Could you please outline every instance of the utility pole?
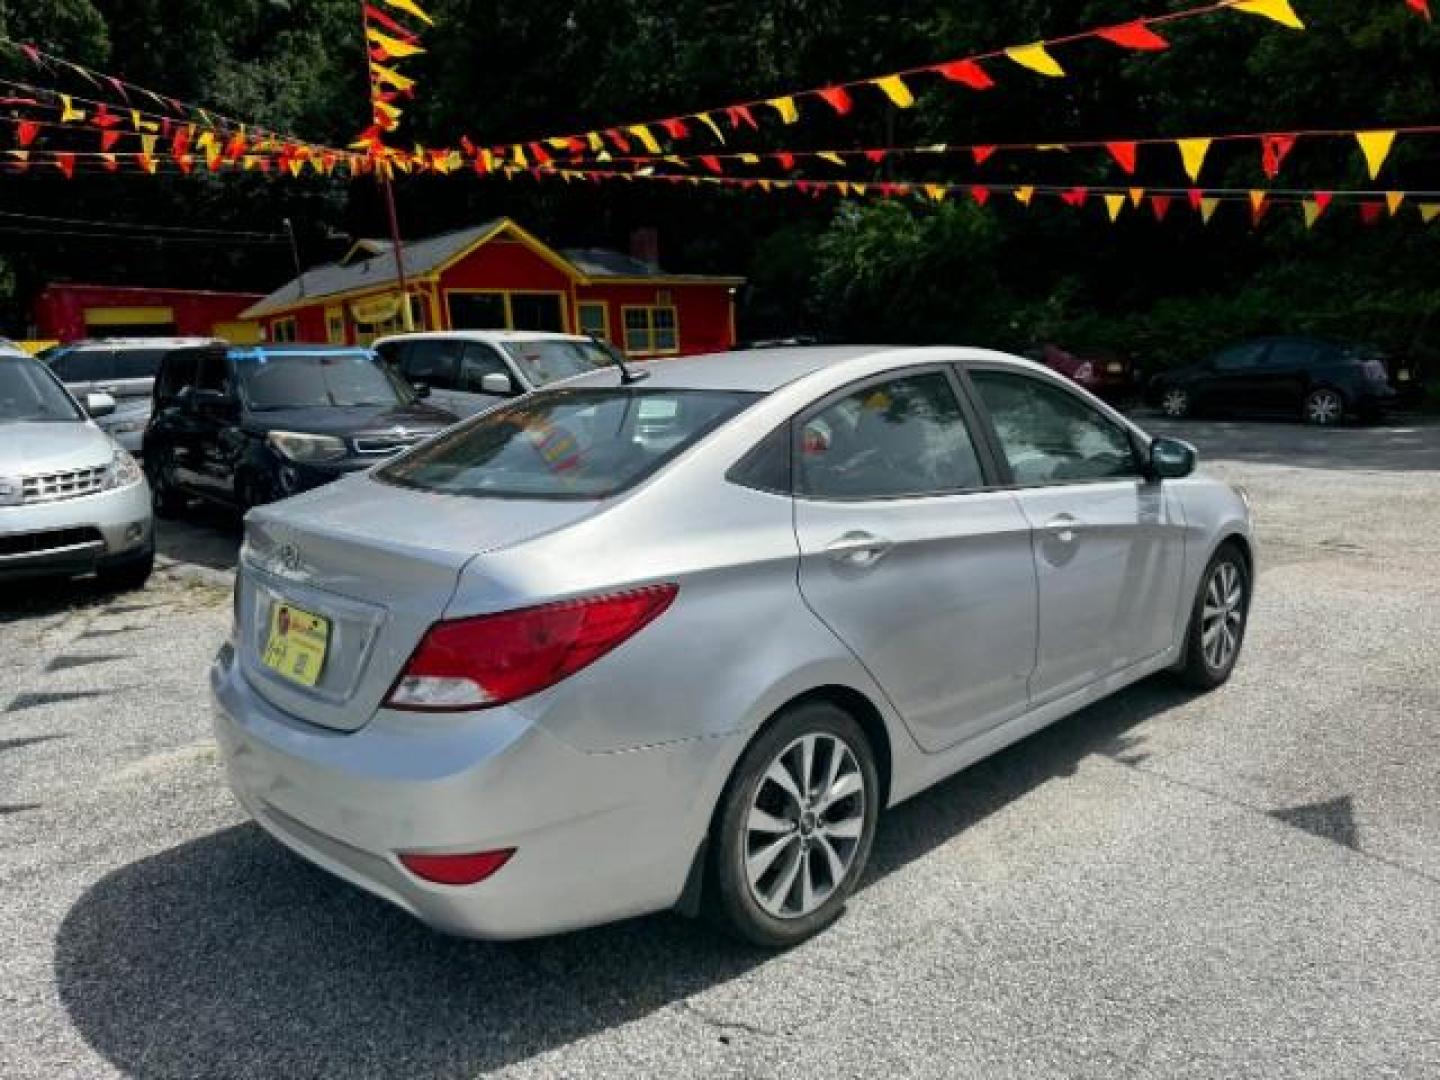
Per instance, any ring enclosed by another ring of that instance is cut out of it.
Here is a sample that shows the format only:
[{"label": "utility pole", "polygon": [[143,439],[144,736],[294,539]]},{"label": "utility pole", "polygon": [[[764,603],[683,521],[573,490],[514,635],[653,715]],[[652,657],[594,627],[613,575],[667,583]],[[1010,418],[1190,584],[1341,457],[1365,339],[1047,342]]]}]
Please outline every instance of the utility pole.
[{"label": "utility pole", "polygon": [[291,218],[287,217],[282,221],[288,237],[294,265],[300,298],[306,297],[305,289],[304,274],[297,241]]}]

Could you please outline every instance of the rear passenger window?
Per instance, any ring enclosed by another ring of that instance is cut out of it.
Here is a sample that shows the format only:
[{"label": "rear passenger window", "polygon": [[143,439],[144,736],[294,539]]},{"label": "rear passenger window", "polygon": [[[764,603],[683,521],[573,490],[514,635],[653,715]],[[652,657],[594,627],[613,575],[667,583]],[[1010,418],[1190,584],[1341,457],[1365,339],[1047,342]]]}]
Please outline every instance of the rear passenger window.
[{"label": "rear passenger window", "polygon": [[980,487],[984,482],[979,461],[956,396],[946,375],[936,372],[871,384],[805,420],[801,429],[797,476],[800,493],[819,499],[863,500],[952,493]]},{"label": "rear passenger window", "polygon": [[155,400],[163,402],[174,401],[185,388],[195,384],[198,363],[201,351],[186,351],[173,352],[166,358],[155,386]]},{"label": "rear passenger window", "polygon": [[165,354],[165,350],[140,349],[119,351],[115,354],[114,371],[113,377],[120,380],[154,378]]},{"label": "rear passenger window", "polygon": [[1311,365],[1318,359],[1318,350],[1310,343],[1289,341],[1272,344],[1265,364],[1266,368],[1289,370],[1301,369]]},{"label": "rear passenger window", "polygon": [[1026,375],[982,370],[971,372],[971,379],[990,416],[1016,484],[1039,485],[1137,476],[1141,474],[1127,431],[1064,388]]},{"label": "rear passenger window", "polygon": [[87,349],[71,352],[55,363],[56,374],[65,382],[72,383],[102,381],[112,377],[111,355],[108,349]]}]

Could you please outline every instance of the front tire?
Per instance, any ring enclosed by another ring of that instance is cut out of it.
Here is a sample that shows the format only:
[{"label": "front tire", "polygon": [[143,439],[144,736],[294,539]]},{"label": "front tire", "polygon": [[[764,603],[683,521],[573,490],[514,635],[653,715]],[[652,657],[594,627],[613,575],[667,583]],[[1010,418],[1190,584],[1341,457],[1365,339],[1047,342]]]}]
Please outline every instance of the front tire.
[{"label": "front tire", "polygon": [[1238,546],[1227,542],[1213,556],[1204,573],[1192,610],[1183,662],[1177,670],[1183,682],[1194,689],[1205,691],[1215,689],[1228,680],[1238,659],[1246,630],[1251,593],[1250,569]]},{"label": "front tire", "polygon": [[1304,418],[1307,423],[1318,426],[1333,426],[1339,424],[1344,417],[1345,403],[1343,396],[1334,389],[1323,387],[1311,391],[1305,398],[1304,407]]},{"label": "front tire", "polygon": [[729,932],[760,947],[775,949],[790,947],[817,933],[838,918],[864,871],[871,851],[880,805],[881,789],[873,752],[863,731],[851,715],[832,703],[810,702],[783,711],[742,756],[723,795],[712,838],[712,911]]},{"label": "front tire", "polygon": [[[146,471],[152,497],[152,506],[155,516],[169,521],[177,518],[184,512],[186,500],[182,493],[175,487],[172,477],[173,466],[168,453],[155,452],[146,456],[147,467]],[[154,458],[154,465],[147,464]]]}]

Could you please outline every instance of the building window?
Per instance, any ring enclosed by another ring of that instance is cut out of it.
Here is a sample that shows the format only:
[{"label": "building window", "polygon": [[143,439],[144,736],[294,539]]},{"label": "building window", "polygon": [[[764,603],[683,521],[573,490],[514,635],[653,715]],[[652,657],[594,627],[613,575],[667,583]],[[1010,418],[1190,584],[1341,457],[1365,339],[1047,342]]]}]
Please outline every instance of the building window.
[{"label": "building window", "polygon": [[578,304],[579,332],[584,335],[589,335],[608,341],[610,337],[608,314],[608,306],[605,302],[583,301]]},{"label": "building window", "polygon": [[346,344],[346,326],[343,308],[337,307],[327,307],[326,311],[327,341],[332,344]]},{"label": "building window", "polygon": [[562,332],[566,329],[563,294],[496,291],[448,291],[447,296],[451,329],[503,329]]},{"label": "building window", "polygon": [[272,322],[271,327],[270,340],[275,343],[292,343],[298,341],[298,326],[296,318],[292,316],[282,319],[278,319]]},{"label": "building window", "polygon": [[646,307],[625,307],[623,311],[626,352],[635,355],[655,355],[672,354],[678,351],[678,336],[676,310],[673,306],[650,306]]}]

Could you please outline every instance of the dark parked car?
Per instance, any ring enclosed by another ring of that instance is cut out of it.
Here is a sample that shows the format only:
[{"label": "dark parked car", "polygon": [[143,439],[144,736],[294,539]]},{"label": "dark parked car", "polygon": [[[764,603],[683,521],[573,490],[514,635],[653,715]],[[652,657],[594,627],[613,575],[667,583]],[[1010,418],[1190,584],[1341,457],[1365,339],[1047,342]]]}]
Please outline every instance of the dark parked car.
[{"label": "dark parked car", "polygon": [[1030,358],[1063,375],[1091,393],[1113,404],[1129,401],[1137,397],[1140,389],[1137,370],[1130,359],[1106,350],[1087,351],[1083,357],[1052,344],[1047,344],[1029,354]]},{"label": "dark parked car", "polygon": [[379,462],[456,422],[456,416],[418,400],[422,395],[389,370],[369,348],[267,344],[259,347],[208,347],[175,351],[166,355],[155,383],[153,415],[144,437],[144,459],[157,514],[175,515],[189,498],[196,496],[246,509],[316,487]]},{"label": "dark parked car", "polygon": [[1147,398],[1168,416],[1179,417],[1201,413],[1222,413],[1296,417],[1318,425],[1338,424],[1347,414],[1372,419],[1395,399],[1383,355],[1371,346],[1307,337],[1274,337],[1248,341],[1227,347],[1197,364],[1159,374],[1150,381]]}]

